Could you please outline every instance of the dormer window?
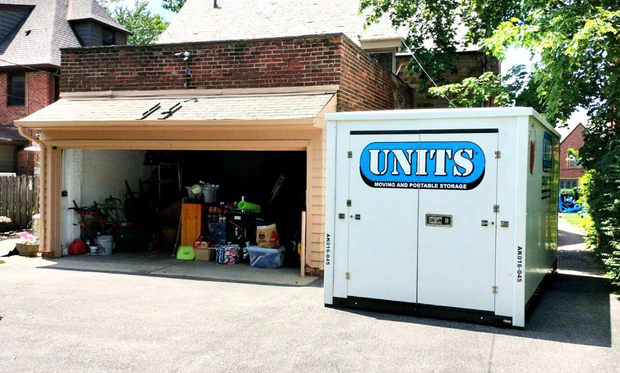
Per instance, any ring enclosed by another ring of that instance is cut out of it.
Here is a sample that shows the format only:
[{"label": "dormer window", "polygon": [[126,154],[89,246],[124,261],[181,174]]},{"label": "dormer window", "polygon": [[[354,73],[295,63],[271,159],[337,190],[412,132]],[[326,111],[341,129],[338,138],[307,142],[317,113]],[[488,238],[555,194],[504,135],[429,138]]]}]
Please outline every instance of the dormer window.
[{"label": "dormer window", "polygon": [[391,72],[395,71],[395,51],[377,51],[369,53],[370,57],[374,59],[377,63],[386,69]]},{"label": "dormer window", "polygon": [[104,27],[102,31],[102,45],[106,46],[115,45],[116,43],[116,34],[114,30],[109,28]]}]

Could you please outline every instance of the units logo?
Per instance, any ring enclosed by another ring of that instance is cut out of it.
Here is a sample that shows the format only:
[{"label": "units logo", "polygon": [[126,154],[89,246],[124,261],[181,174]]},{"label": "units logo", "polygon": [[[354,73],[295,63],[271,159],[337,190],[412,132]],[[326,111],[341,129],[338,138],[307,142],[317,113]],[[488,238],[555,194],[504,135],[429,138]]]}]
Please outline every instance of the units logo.
[{"label": "units logo", "polygon": [[486,161],[484,153],[478,145],[472,142],[374,142],[366,146],[362,152],[360,159],[360,174],[366,184],[374,188],[432,189],[471,190],[480,184],[484,177]]}]

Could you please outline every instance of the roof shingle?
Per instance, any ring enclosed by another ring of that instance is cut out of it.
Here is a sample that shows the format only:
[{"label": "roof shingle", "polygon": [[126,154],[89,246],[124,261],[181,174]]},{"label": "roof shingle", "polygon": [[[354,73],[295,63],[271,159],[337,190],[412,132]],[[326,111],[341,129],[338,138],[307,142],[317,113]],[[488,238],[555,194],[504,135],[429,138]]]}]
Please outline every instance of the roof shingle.
[{"label": "roof shingle", "polygon": [[81,16],[86,16],[90,14],[90,18],[109,25],[118,29],[125,30],[109,16],[103,17],[101,13],[107,14],[95,0],[0,0],[2,5],[12,5],[31,6],[32,10],[26,19],[11,32],[7,37],[0,41],[0,67],[19,65],[41,65],[60,66],[60,48],[80,47],[80,43],[70,25],[68,12],[71,4],[71,13],[75,12]]},{"label": "roof shingle", "polygon": [[397,39],[400,38],[388,20],[364,29],[364,17],[358,15],[359,5],[358,0],[218,0],[218,8],[213,8],[213,0],[188,0],[174,20],[158,40],[159,43],[173,43],[207,41],[238,40],[343,33],[357,43],[361,40],[374,40]]},{"label": "roof shingle", "polygon": [[167,119],[178,121],[185,121],[189,124],[193,121],[228,120],[249,120],[294,119],[315,118],[333,97],[334,93],[321,93],[319,94],[276,94],[198,97],[190,99],[184,98],[140,98],[106,99],[62,99],[51,105],[19,121],[20,125],[28,125],[28,122],[48,122],[64,123],[89,122],[95,125],[102,122],[114,122],[133,121],[138,122],[145,112],[159,104],[159,108],[145,118],[144,121],[158,121],[165,116],[164,112],[180,103],[182,107]]}]

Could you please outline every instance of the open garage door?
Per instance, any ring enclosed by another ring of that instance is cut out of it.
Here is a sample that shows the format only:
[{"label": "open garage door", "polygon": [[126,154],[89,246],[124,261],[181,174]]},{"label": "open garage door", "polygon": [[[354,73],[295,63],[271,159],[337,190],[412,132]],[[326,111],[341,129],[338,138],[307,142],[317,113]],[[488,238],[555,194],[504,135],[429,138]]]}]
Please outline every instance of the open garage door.
[{"label": "open garage door", "polygon": [[[142,150],[66,149],[63,156],[62,245],[67,248],[76,238],[81,238],[88,246],[100,244],[97,239],[103,236],[113,236],[114,246],[113,255],[121,255],[128,260],[148,256],[155,259],[169,259],[180,245],[191,245],[202,237],[209,245],[208,257],[195,255],[196,259],[212,263],[206,264],[205,272],[218,261],[218,250],[228,253],[230,248],[238,248],[237,258],[230,256],[228,262],[234,261],[236,266],[268,267],[276,276],[280,270],[299,275],[304,267],[300,250],[305,228],[301,215],[307,211],[307,152],[302,150],[256,151]],[[271,245],[262,245],[256,238],[261,226],[275,226],[278,240]],[[199,185],[206,187],[201,195],[193,195],[192,187]],[[239,205],[243,201],[259,206],[245,209]],[[207,188],[215,189],[216,193],[208,194]],[[276,247],[259,249],[259,245]],[[254,248],[260,254],[252,255]]]}]

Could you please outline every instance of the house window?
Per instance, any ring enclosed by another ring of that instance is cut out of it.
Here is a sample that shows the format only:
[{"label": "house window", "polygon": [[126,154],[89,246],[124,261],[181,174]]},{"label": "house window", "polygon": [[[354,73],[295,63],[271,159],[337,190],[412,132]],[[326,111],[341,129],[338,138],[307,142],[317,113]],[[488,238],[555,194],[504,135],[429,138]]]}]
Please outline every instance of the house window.
[{"label": "house window", "polygon": [[578,179],[561,179],[560,182],[560,189],[570,189],[574,188],[578,186]]},{"label": "house window", "polygon": [[582,168],[582,166],[579,162],[573,155],[569,155],[568,160],[568,168]]},{"label": "house window", "polygon": [[116,40],[115,31],[111,29],[107,28],[103,28],[102,33],[102,45],[106,46],[110,45],[114,45],[116,44]]},{"label": "house window", "polygon": [[25,106],[26,86],[25,88],[26,78],[25,73],[14,73],[8,75],[8,96],[7,100],[8,106]]},{"label": "house window", "polygon": [[389,71],[393,72],[395,63],[395,53],[392,51],[383,51],[381,52],[373,52],[369,53],[370,57],[374,59],[377,63]]}]

